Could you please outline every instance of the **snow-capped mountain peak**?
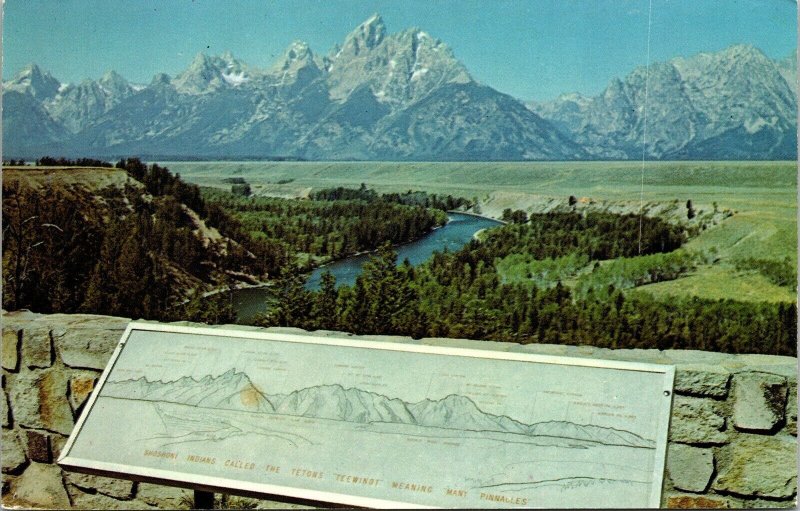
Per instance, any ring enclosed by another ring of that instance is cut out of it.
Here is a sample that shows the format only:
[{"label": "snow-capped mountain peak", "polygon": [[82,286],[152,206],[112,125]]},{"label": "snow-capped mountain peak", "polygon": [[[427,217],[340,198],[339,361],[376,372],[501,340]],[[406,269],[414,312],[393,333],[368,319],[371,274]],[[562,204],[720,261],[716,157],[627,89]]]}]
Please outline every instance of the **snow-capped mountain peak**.
[{"label": "snow-capped mountain peak", "polygon": [[285,97],[292,97],[309,84],[322,77],[324,72],[320,67],[322,61],[316,57],[306,42],[297,40],[290,43],[269,70],[259,75],[260,83],[266,84],[270,87],[277,87]]},{"label": "snow-capped mountain peak", "polygon": [[226,52],[219,56],[209,56],[202,52],[197,54],[188,68],[176,76],[172,83],[179,92],[190,94],[199,94],[212,92],[226,86],[237,86],[248,81],[246,66],[240,61],[234,58],[231,52]]},{"label": "snow-capped mountain peak", "polygon": [[291,43],[286,49],[270,70],[270,74],[282,85],[292,85],[298,82],[305,84],[319,77],[322,73],[318,65],[314,55],[306,42],[297,40]]},{"label": "snow-capped mountain peak", "polygon": [[48,72],[43,72],[38,65],[32,63],[24,68],[11,80],[3,84],[5,90],[11,90],[29,94],[38,100],[45,100],[54,97],[62,87],[62,84],[57,80]]},{"label": "snow-capped mountain peak", "polygon": [[292,64],[296,62],[304,62],[313,61],[313,54],[306,42],[299,40],[294,40],[287,48],[284,52],[283,56],[276,65],[276,69],[284,70]]},{"label": "snow-capped mountain peak", "polygon": [[383,41],[386,34],[386,28],[383,19],[379,14],[375,13],[361,24],[347,36],[342,47],[343,52],[351,52],[357,56],[361,51],[371,49],[376,47]]},{"label": "snow-capped mountain peak", "polygon": [[403,107],[426,96],[434,89],[448,83],[469,83],[471,78],[465,67],[457,60],[449,47],[429,34],[417,28],[413,28],[394,34],[386,34],[385,25],[378,14],[363,23],[346,38],[342,46],[328,58],[329,83],[331,95],[335,100],[344,100],[358,87],[368,85],[376,98],[394,108]]},{"label": "snow-capped mountain peak", "polygon": [[121,75],[112,70],[108,70],[98,82],[103,88],[111,94],[125,94],[133,90],[131,86]]}]

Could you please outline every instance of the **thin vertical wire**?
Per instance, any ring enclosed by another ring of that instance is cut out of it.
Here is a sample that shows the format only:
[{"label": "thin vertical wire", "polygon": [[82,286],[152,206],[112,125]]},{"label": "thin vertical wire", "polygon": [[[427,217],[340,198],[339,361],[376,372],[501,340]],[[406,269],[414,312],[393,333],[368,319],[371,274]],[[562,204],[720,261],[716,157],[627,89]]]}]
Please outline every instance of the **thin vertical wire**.
[{"label": "thin vertical wire", "polygon": [[643,202],[646,150],[647,146],[648,110],[649,76],[650,54],[650,49],[652,22],[652,8],[653,2],[650,0],[649,3],[646,60],[645,88],[644,109],[643,143],[642,146],[641,171],[640,199],[639,220],[639,231],[638,252],[640,256],[642,251],[643,207]]}]

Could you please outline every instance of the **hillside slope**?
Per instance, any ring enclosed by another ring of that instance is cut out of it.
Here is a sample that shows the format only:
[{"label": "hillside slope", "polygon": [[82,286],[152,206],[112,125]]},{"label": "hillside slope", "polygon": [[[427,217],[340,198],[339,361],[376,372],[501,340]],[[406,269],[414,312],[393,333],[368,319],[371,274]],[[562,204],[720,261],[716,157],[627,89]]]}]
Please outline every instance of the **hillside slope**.
[{"label": "hillside slope", "polygon": [[254,259],[236,241],[224,237],[204,220],[206,212],[197,187],[185,184],[158,166],[146,167],[137,160],[128,160],[125,168],[18,167],[4,169],[3,190],[3,223],[6,228],[3,247],[3,302],[6,309],[26,308],[38,311],[121,313],[135,317],[166,318],[177,311],[176,306],[220,284],[229,277],[232,257],[236,255],[240,275],[256,271],[258,266],[246,264]]}]

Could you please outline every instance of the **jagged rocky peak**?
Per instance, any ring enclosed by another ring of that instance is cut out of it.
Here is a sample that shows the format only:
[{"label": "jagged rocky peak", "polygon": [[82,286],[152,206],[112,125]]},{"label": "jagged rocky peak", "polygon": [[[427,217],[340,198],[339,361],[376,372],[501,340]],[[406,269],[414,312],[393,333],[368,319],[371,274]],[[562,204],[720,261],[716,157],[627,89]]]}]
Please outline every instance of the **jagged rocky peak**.
[{"label": "jagged rocky peak", "polygon": [[[584,110],[591,104],[592,98],[587,97],[577,92],[560,94],[556,100],[547,102],[530,101],[525,103],[527,108],[545,118],[551,118],[558,117],[560,122],[564,122],[566,118],[573,123],[579,123]],[[568,128],[562,131],[569,132]]]},{"label": "jagged rocky peak", "polygon": [[797,68],[798,58],[798,52],[796,47],[790,54],[780,61],[780,65],[783,67],[793,68],[796,72]]},{"label": "jagged rocky peak", "polygon": [[603,93],[585,102],[575,102],[562,97],[548,104],[533,105],[534,110],[585,147],[591,155],[606,158],[634,158],[642,149],[645,96],[647,100],[648,139],[647,156],[661,159],[694,157],[707,158],[721,157],[728,158],[791,158],[795,153],[797,103],[793,83],[785,78],[796,76],[796,72],[779,61],[774,61],[753,45],[739,44],[714,53],[701,53],[637,68],[623,79],[613,79]]},{"label": "jagged rocky peak", "polygon": [[169,75],[165,73],[157,73],[151,81],[150,86],[159,86],[170,85],[172,81]]},{"label": "jagged rocky peak", "polygon": [[736,60],[740,60],[744,58],[752,58],[760,60],[769,60],[769,58],[758,48],[750,44],[737,44],[729,47],[719,53],[722,57]]},{"label": "jagged rocky peak", "polygon": [[606,97],[615,95],[619,93],[624,89],[623,81],[617,77],[613,77],[608,86],[605,90],[603,94]]},{"label": "jagged rocky peak", "polygon": [[108,70],[104,74],[99,81],[104,84],[128,84],[127,80],[115,71],[113,70]]},{"label": "jagged rocky peak", "polygon": [[[750,118],[762,117],[766,119],[776,114],[783,118],[792,119],[796,118],[796,99],[794,89],[786,79],[779,62],[773,61],[760,50],[750,45],[736,45],[716,53],[703,53],[687,59],[675,59],[671,61],[678,70],[686,84],[687,91],[694,96],[692,99],[711,111],[712,118],[721,120],[729,128],[731,119],[738,125]],[[716,90],[715,96],[705,93],[708,89]]]},{"label": "jagged rocky peak", "polygon": [[126,79],[113,70],[108,70],[101,78],[98,82],[105,90],[112,94],[126,94],[133,90],[131,86]]},{"label": "jagged rocky peak", "polygon": [[686,62],[707,62],[708,60],[725,61],[738,61],[755,59],[758,60],[769,60],[769,58],[758,48],[750,44],[735,44],[716,52],[701,52],[693,56],[687,57],[677,57],[671,61],[677,63]]},{"label": "jagged rocky peak", "polygon": [[283,54],[273,66],[270,72],[283,84],[302,81],[304,83],[319,77],[322,73],[314,54],[306,42],[298,40],[291,43],[286,49]]},{"label": "jagged rocky peak", "polygon": [[223,52],[219,57],[211,57],[212,62],[214,62],[218,69],[222,71],[223,76],[229,84],[232,81],[230,77],[234,75],[245,75],[249,70],[246,64],[234,56],[230,50]]},{"label": "jagged rocky peak", "polygon": [[451,48],[440,40],[417,28],[413,28],[400,33],[396,36],[397,42],[396,53],[401,55],[406,54],[412,59],[409,80],[420,80],[430,73],[438,74],[437,81],[441,77],[445,83],[465,83],[472,80],[467,70],[461,62],[457,60]]},{"label": "jagged rocky peak", "polygon": [[204,379],[222,381],[226,380],[241,379],[242,377],[246,377],[246,373],[237,371],[235,368],[229,368],[228,370],[216,377],[209,375],[204,376]]},{"label": "jagged rocky peak", "polygon": [[231,52],[226,52],[219,56],[209,56],[201,52],[194,59],[188,68],[175,77],[173,83],[178,91],[191,94],[196,94],[214,91],[226,86],[237,86],[248,81],[247,70],[245,64],[235,58]]},{"label": "jagged rocky peak", "polygon": [[134,93],[134,89],[122,77],[112,71],[107,73],[99,80],[85,80],[77,85],[69,85],[61,88],[58,95],[46,102],[45,107],[52,117],[60,120],[66,129],[75,134],[90,124],[93,120],[102,115]]},{"label": "jagged rocky peak", "polygon": [[737,44],[718,52],[703,52],[690,57],[679,57],[669,61],[678,71],[684,80],[700,80],[704,79],[718,81],[731,78],[736,79],[741,78],[741,73],[751,74],[765,71],[774,72],[776,68],[775,63],[759,49],[749,44]]},{"label": "jagged rocky peak", "polygon": [[778,62],[779,71],[783,77],[792,89],[792,90],[796,90],[798,81],[797,72],[797,60],[798,62],[797,48],[789,55]]},{"label": "jagged rocky peak", "polygon": [[332,99],[344,100],[356,89],[366,84],[378,100],[400,108],[425,96],[433,89],[446,83],[468,83],[471,78],[465,67],[458,61],[448,46],[420,29],[415,28],[388,35],[380,15],[375,15],[363,23],[347,37],[343,45],[335,49],[327,60],[328,78]]},{"label": "jagged rocky peak", "polygon": [[571,102],[580,105],[586,105],[591,99],[577,92],[572,92],[570,93],[564,93],[559,96],[559,100]]},{"label": "jagged rocky peak", "polygon": [[358,55],[364,50],[375,48],[383,41],[386,34],[386,28],[383,19],[379,14],[375,13],[368,19],[362,23],[346,37],[345,41],[341,49],[341,53],[351,53],[354,55]]},{"label": "jagged rocky peak", "polygon": [[284,52],[282,58],[276,63],[275,68],[281,70],[285,70],[297,63],[307,63],[314,62],[313,53],[306,42],[298,40],[294,40],[287,48]]},{"label": "jagged rocky peak", "polygon": [[216,377],[207,376],[208,382],[219,388],[224,388],[232,392],[237,392],[250,389],[255,388],[247,374],[232,368]]},{"label": "jagged rocky peak", "polygon": [[181,92],[194,93],[202,92],[206,91],[213,82],[220,83],[219,70],[213,67],[208,56],[203,53],[198,53],[188,68],[175,77],[174,84],[177,90]]},{"label": "jagged rocky peak", "polygon": [[48,72],[43,72],[38,65],[31,63],[20,71],[15,77],[4,85],[4,90],[11,90],[23,93],[28,93],[36,99],[41,100],[51,98],[57,94],[63,85]]}]

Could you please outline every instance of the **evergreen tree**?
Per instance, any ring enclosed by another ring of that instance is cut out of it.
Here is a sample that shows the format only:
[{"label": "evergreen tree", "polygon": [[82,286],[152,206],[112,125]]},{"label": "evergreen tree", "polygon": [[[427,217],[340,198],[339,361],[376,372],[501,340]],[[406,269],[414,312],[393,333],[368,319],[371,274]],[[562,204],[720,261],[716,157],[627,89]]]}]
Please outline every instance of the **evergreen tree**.
[{"label": "evergreen tree", "polygon": [[315,327],[324,329],[333,330],[337,329],[339,326],[337,305],[338,293],[336,289],[336,278],[328,270],[322,274],[321,279],[320,290],[314,296],[311,316],[315,319]]},{"label": "evergreen tree", "polygon": [[293,326],[301,328],[313,327],[314,323],[311,316],[312,301],[310,292],[305,289],[304,278],[287,268],[284,269],[276,283],[276,303],[269,310],[262,322],[263,326]]}]

